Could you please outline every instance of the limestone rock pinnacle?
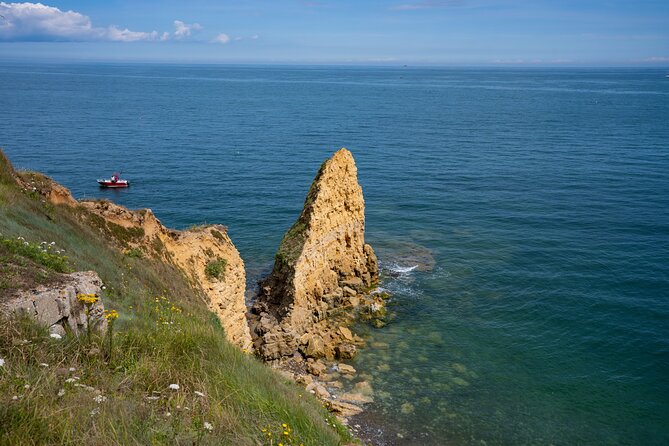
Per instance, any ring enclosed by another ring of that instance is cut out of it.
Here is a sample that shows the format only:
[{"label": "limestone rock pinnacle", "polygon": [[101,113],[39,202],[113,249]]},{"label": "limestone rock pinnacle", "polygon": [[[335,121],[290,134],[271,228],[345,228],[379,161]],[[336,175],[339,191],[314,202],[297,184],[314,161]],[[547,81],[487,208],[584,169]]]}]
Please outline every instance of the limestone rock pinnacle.
[{"label": "limestone rock pinnacle", "polygon": [[[265,359],[276,359],[293,354],[300,349],[306,356],[334,357],[335,347],[345,342],[336,326],[327,316],[337,309],[356,305],[358,292],[370,287],[378,281],[378,268],[373,249],[364,242],[365,219],[363,194],[357,179],[357,170],[351,152],[342,148],[322,164],[307,195],[301,215],[284,236],[277,253],[272,274],[261,284],[260,294],[254,308],[251,323],[256,345]],[[352,351],[345,348],[340,351]]]}]

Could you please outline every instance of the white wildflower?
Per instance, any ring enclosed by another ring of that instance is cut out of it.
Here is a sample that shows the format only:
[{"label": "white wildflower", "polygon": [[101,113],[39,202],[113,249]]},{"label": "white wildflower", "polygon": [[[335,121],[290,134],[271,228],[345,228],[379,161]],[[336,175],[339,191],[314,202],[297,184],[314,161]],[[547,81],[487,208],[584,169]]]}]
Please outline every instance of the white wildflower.
[{"label": "white wildflower", "polygon": [[180,386],[177,384],[170,384],[169,387],[169,389],[174,390],[176,391],[180,389]]},{"label": "white wildflower", "polygon": [[51,338],[59,340],[63,338],[62,337],[60,334],[56,333],[51,333],[50,336]]},{"label": "white wildflower", "polygon": [[0,367],[3,367],[5,364],[5,360],[2,358],[0,358]]},{"label": "white wildflower", "polygon": [[30,388],[30,385],[29,384],[25,384],[24,386],[24,390],[25,388],[26,390]]},{"label": "white wildflower", "polygon": [[199,397],[203,397],[206,395],[202,392],[198,391],[194,391],[194,394]]},{"label": "white wildflower", "polygon": [[170,411],[169,413],[168,411],[165,415],[166,417],[170,417],[171,415]]},{"label": "white wildflower", "polygon": [[204,429],[210,432],[213,431],[213,425],[210,423],[205,421],[203,427],[204,425]]},{"label": "white wildflower", "polygon": [[75,372],[76,370],[76,368],[72,367],[70,367],[69,370],[69,372]]},{"label": "white wildflower", "polygon": [[41,367],[48,368],[49,366],[49,364],[45,363],[41,363],[39,364]]},{"label": "white wildflower", "polygon": [[18,396],[14,395],[12,398],[13,402],[14,401],[18,400]]},{"label": "white wildflower", "polygon": [[99,404],[100,404],[106,401],[107,399],[107,397],[102,395],[97,395],[94,397],[94,401]]},{"label": "white wildflower", "polygon": [[65,389],[60,389],[58,392],[57,396],[60,397],[64,396],[65,394]]}]

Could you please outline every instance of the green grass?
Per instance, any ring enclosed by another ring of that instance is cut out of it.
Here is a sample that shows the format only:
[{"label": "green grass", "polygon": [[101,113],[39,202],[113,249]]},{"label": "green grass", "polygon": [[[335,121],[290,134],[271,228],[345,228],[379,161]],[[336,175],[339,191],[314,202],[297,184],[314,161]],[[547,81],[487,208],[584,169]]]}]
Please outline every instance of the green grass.
[{"label": "green grass", "polygon": [[[119,249],[110,247],[111,228],[102,229],[85,209],[48,205],[32,198],[12,183],[9,168],[0,150],[0,233],[9,241],[21,237],[34,242],[53,243],[67,253],[69,267],[75,270],[95,270],[105,283],[103,298],[106,308],[118,310],[120,317],[115,323],[114,347],[111,357],[105,355],[104,339],[93,338],[90,345],[86,339],[67,336],[59,341],[49,338],[46,329],[28,321],[3,318],[0,322],[0,357],[6,361],[0,369],[0,444],[94,444],[98,445],[201,444],[258,445],[269,444],[269,439],[261,429],[280,430],[282,422],[290,425],[293,444],[318,445],[346,444],[351,438],[312,395],[286,380],[262,363],[229,344],[217,318],[207,310],[207,302],[199,290],[192,287],[182,272],[171,265],[145,256],[126,255]],[[19,248],[9,248],[3,244],[0,248],[0,265],[15,267],[18,275],[28,263],[36,274],[22,276],[22,286],[42,273],[57,274],[28,253],[19,253]],[[95,390],[107,399],[97,404]],[[179,391],[170,391],[169,384],[179,384]],[[64,381],[77,375],[79,380],[70,384]],[[212,431],[205,428],[204,422],[211,423]],[[75,383],[95,388],[74,387]],[[146,397],[160,396],[155,402]],[[205,397],[196,396],[195,391],[204,393]],[[130,240],[138,234],[126,234]]]},{"label": "green grass", "polygon": [[26,241],[24,238],[11,239],[0,236],[0,244],[8,251],[12,254],[18,255],[29,258],[38,264],[57,272],[65,273],[71,271],[66,256],[58,252],[60,250],[45,242],[38,243]]},{"label": "green grass", "polygon": [[219,259],[208,262],[205,268],[205,274],[210,278],[218,279],[223,280],[225,276],[225,271],[227,264],[227,260],[223,258],[217,258]]},{"label": "green grass", "polygon": [[[49,338],[47,331],[26,320],[0,320],[0,356],[6,361],[0,372],[0,444],[213,444],[251,445],[266,444],[262,427],[290,425],[295,443],[319,445],[339,444],[342,439],[337,431],[328,426],[330,416],[308,395],[268,370],[266,366],[222,341],[223,332],[214,320],[205,323],[196,316],[179,313],[172,314],[167,325],[150,305],[145,305],[122,317],[134,319],[133,328],[116,334],[111,359],[107,361],[103,352],[103,339],[93,338],[89,344],[84,337],[67,337],[59,341]],[[204,421],[214,426],[212,432],[204,429]],[[179,384],[179,390],[170,390],[170,384]],[[105,402],[95,402],[98,395],[104,396]]]}]

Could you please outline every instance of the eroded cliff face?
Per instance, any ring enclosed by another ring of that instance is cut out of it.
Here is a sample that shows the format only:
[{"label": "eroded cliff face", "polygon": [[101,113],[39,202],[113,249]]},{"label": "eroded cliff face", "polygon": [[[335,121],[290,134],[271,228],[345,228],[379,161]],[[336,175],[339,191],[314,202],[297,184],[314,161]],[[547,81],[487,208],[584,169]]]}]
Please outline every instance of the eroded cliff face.
[{"label": "eroded cliff face", "polygon": [[357,179],[357,171],[352,154],[347,149],[341,149],[322,165],[309,191],[301,215],[282,240],[271,275],[261,284],[259,297],[254,305],[251,323],[255,345],[263,357],[270,360],[293,355],[299,350],[305,356],[319,358],[349,357],[355,350],[354,339],[349,330],[339,324],[345,322],[332,316],[347,307],[356,307],[360,301],[358,295],[378,281],[378,269],[376,257],[372,248],[364,242],[365,219],[363,194]]},{"label": "eroded cliff face", "polygon": [[185,273],[192,283],[200,287],[209,300],[210,309],[217,314],[229,340],[243,349],[251,349],[251,339],[246,318],[245,291],[245,270],[244,263],[227,233],[227,229],[220,225],[208,225],[181,231],[166,229],[149,209],[132,211],[109,202],[91,201],[83,201],[79,204],[95,215],[102,217],[104,221],[97,222],[103,232],[109,231],[116,240],[126,249],[139,249],[144,253],[172,263]]},{"label": "eroded cliff face", "polygon": [[170,262],[184,273],[208,298],[210,309],[217,314],[229,340],[243,349],[251,349],[251,339],[246,317],[245,292],[245,267],[239,253],[230,239],[224,226],[216,225],[204,226],[182,231],[171,230],[163,226],[149,209],[133,211],[107,201],[76,201],[66,188],[39,174],[25,174],[19,179],[19,183],[28,190],[38,193],[51,203],[70,206],[77,215],[122,250],[138,250],[144,255]]}]

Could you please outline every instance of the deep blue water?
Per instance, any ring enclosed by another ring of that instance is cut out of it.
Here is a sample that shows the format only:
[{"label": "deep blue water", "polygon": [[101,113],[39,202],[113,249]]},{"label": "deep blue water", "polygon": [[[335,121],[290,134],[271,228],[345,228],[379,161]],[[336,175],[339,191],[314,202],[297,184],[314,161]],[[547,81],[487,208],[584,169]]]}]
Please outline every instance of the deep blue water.
[{"label": "deep blue water", "polygon": [[[226,224],[249,269],[250,284],[269,268],[282,235],[299,213],[308,187],[321,162],[339,147],[348,147],[355,155],[367,205],[367,240],[375,246],[385,271],[384,287],[393,292],[393,321],[383,329],[362,328],[370,345],[353,363],[375,389],[375,401],[358,423],[372,422],[384,430],[378,441],[401,444],[669,444],[669,86],[668,69],[461,69],[127,65],[28,65],[4,63],[0,68],[0,143],[17,167],[43,171],[71,189],[77,197],[104,197],[134,208],[151,207],[164,224],[178,228],[205,222]],[[94,180],[118,169],[134,183],[128,191],[100,191]]]}]

